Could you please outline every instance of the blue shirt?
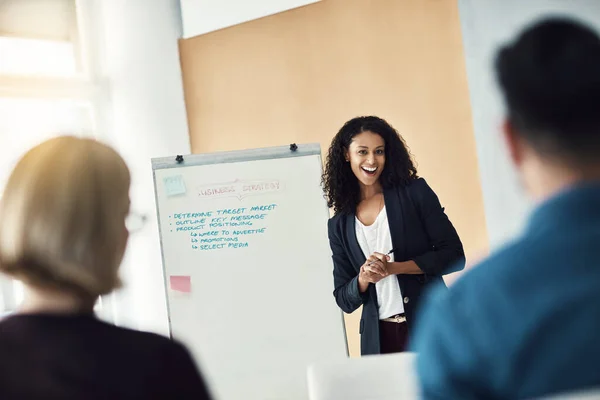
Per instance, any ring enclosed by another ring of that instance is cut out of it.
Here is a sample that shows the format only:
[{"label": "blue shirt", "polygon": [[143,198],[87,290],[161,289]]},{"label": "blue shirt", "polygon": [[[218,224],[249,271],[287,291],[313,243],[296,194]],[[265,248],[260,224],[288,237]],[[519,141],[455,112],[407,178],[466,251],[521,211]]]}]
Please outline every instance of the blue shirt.
[{"label": "blue shirt", "polygon": [[476,267],[469,271],[448,290],[433,290],[412,337],[412,350],[418,352],[417,368],[424,399],[507,399],[528,398],[581,389],[600,385],[600,182],[572,188],[548,200],[535,210],[523,235]]}]

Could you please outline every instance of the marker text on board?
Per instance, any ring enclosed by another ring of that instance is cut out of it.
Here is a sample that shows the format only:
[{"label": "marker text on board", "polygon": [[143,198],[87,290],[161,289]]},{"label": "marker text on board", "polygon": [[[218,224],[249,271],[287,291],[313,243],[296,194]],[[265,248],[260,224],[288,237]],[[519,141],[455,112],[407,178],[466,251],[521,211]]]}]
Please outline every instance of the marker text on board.
[{"label": "marker text on board", "polygon": [[277,180],[238,180],[240,179],[231,182],[210,184],[197,187],[197,193],[199,198],[204,199],[210,199],[228,197],[234,197],[240,199],[250,196],[282,191],[282,184]]},{"label": "marker text on board", "polygon": [[252,236],[261,235],[266,232],[268,216],[277,209],[278,204],[272,203],[270,204],[261,204],[248,207],[227,208],[205,211],[174,213],[170,222],[171,232],[178,234],[188,232],[192,249],[201,251],[231,249],[245,248],[250,246]]}]

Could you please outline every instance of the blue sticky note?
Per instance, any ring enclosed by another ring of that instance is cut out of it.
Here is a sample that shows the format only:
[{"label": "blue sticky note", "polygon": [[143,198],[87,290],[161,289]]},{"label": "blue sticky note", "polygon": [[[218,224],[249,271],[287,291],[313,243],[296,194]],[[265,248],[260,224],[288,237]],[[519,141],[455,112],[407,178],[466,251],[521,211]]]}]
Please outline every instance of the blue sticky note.
[{"label": "blue sticky note", "polygon": [[186,193],[186,189],[184,181],[181,175],[173,176],[163,178],[163,181],[166,195],[170,197],[170,196],[181,195]]}]

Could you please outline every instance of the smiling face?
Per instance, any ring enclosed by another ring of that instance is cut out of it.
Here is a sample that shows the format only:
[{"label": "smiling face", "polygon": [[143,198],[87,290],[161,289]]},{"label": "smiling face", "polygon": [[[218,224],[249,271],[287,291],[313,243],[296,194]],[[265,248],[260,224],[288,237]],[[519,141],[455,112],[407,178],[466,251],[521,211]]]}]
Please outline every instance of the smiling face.
[{"label": "smiling face", "polygon": [[379,178],[385,165],[385,141],[379,134],[368,131],[355,135],[346,153],[346,158],[350,163],[352,171],[359,181],[362,186],[371,186],[379,182]]}]

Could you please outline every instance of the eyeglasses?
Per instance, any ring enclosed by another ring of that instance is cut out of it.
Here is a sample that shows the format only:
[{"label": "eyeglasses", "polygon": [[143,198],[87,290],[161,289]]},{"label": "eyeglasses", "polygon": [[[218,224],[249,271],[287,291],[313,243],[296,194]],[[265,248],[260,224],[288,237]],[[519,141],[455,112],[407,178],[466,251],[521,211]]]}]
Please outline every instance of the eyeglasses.
[{"label": "eyeglasses", "polygon": [[127,216],[125,220],[125,225],[127,229],[130,233],[134,233],[139,231],[143,228],[149,218],[145,215],[134,212],[130,212]]}]

